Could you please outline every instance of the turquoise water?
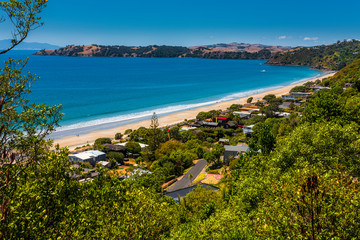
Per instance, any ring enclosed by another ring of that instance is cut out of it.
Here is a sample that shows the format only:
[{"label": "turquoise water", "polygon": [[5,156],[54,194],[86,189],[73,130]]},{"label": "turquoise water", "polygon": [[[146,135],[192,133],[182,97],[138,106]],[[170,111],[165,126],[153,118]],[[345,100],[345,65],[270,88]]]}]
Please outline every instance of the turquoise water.
[{"label": "turquoise water", "polygon": [[107,128],[137,120],[150,117],[154,111],[160,115],[234,99],[276,88],[307,78],[318,76],[323,72],[311,70],[307,67],[279,66],[262,65],[266,61],[251,60],[184,59],[174,58],[113,58],[38,56],[31,55],[34,51],[13,51],[5,55],[0,55],[1,65],[7,57],[22,58],[29,56],[27,70],[37,74],[40,78],[32,87],[31,101],[39,103],[44,102],[48,104],[62,104],[65,117],[61,122],[61,126],[52,137],[57,138],[67,135],[80,134],[94,130]]}]

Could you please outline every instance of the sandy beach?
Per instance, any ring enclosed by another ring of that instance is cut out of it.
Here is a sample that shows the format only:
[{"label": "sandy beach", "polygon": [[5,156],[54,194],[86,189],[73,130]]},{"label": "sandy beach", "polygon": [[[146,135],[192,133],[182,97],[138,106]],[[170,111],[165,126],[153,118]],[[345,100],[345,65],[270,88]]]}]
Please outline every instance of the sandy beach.
[{"label": "sandy beach", "polygon": [[[262,99],[265,95],[272,94],[279,96],[283,95],[289,92],[293,87],[301,85],[309,81],[314,81],[318,79],[320,80],[331,76],[336,73],[330,73],[319,77],[310,79],[294,84],[288,85],[284,87],[268,91],[238,99],[225,102],[218,103],[213,105],[206,106],[184,111],[172,113],[164,116],[159,117],[159,126],[162,127],[182,122],[185,119],[194,119],[198,113],[202,111],[219,110],[219,109],[224,110],[233,104],[244,104],[249,97],[253,97],[253,102],[255,102]],[[109,129],[96,131],[81,135],[68,136],[54,141],[54,144],[59,144],[61,148],[67,146],[71,150],[77,147],[82,146],[87,144],[91,144],[98,138],[103,137],[107,137],[114,138],[115,133],[119,132],[123,133],[127,129],[136,129],[140,127],[150,127],[150,117],[148,120],[144,120],[134,123],[132,123]]]}]

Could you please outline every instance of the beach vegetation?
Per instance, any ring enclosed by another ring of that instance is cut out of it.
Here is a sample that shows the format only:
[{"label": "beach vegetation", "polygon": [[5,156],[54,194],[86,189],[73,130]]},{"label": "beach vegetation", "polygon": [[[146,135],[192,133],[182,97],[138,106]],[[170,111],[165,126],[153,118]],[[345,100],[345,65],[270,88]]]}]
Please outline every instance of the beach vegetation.
[{"label": "beach vegetation", "polygon": [[250,97],[247,99],[247,103],[251,103],[253,99],[253,97]]},{"label": "beach vegetation", "polygon": [[114,137],[115,140],[121,140],[123,136],[124,135],[120,133],[116,133]]},{"label": "beach vegetation", "polygon": [[292,92],[310,92],[311,90],[312,89],[308,86],[304,85],[300,86],[296,86],[289,91]]},{"label": "beach vegetation", "polygon": [[131,141],[130,141],[125,144],[125,145],[130,153],[135,154],[139,154],[141,151],[141,147],[139,143]]}]

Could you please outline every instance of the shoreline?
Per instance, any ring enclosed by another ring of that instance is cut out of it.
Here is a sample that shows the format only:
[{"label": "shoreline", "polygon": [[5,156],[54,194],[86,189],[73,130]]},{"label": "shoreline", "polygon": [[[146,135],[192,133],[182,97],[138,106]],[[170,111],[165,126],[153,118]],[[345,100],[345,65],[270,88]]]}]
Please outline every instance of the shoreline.
[{"label": "shoreline", "polygon": [[[193,109],[176,112],[171,113],[163,116],[158,116],[159,127],[164,127],[182,122],[186,119],[194,119],[199,112],[203,111],[218,110],[218,109],[225,110],[233,104],[245,104],[248,97],[253,97],[254,101],[261,100],[265,95],[272,94],[279,96],[283,95],[289,92],[293,87],[298,86],[310,81],[321,80],[328,77],[333,76],[336,72],[332,72],[321,76],[308,79],[302,81],[287,85],[286,86],[247,96],[238,99],[227,101],[221,102],[210,105],[199,107]],[[108,137],[113,138],[117,132],[123,133],[126,129],[131,129],[135,130],[141,127],[150,127],[151,116],[149,119],[141,120],[116,127],[108,128],[110,129],[98,130],[80,135],[76,135],[68,136],[58,139],[54,140],[54,144],[58,144],[62,147],[67,147],[71,150],[75,149],[76,147],[80,147],[87,144],[92,144],[97,138],[104,137]]]}]

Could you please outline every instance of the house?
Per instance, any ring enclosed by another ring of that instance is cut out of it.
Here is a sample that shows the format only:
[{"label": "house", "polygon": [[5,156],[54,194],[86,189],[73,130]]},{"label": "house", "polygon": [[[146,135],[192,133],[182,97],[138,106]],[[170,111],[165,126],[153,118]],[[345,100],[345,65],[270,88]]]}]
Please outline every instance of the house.
[{"label": "house", "polygon": [[228,146],[230,145],[225,146],[224,158],[224,162],[228,162],[235,158],[236,158],[242,153],[249,152],[250,149],[248,145],[246,144],[238,144],[240,145],[232,146]]},{"label": "house", "polygon": [[283,102],[280,106],[279,104],[279,108],[282,109],[290,109],[290,105],[293,104],[295,106],[300,106],[300,103],[287,102]]},{"label": "house", "polygon": [[104,151],[109,152],[120,152],[124,154],[125,156],[126,154],[128,149],[124,146],[115,144],[104,144],[104,145],[106,148],[105,147]]},{"label": "house", "polygon": [[95,166],[96,162],[103,161],[107,160],[106,159],[106,154],[103,152],[96,150],[88,150],[90,151],[80,152],[82,153],[73,154],[69,155],[69,160],[73,162],[88,162],[94,166]]},{"label": "house", "polygon": [[171,197],[174,201],[178,203],[179,201],[180,200],[187,196],[191,191],[199,186],[206,189],[210,189],[214,191],[217,191],[219,188],[213,186],[208,184],[201,183],[196,185],[195,185],[185,188],[170,192],[165,192],[164,195]]},{"label": "house", "polygon": [[244,126],[243,128],[243,132],[246,134],[250,134],[254,131],[253,130],[254,125],[250,125],[248,126]]},{"label": "house", "polygon": [[103,167],[110,168],[111,167],[111,163],[107,161],[100,161],[96,163],[99,164]]},{"label": "house", "polygon": [[228,145],[230,140],[228,139],[220,138],[219,140],[219,144],[220,143],[224,145]]},{"label": "house", "polygon": [[202,121],[197,122],[203,127],[208,128],[215,128],[219,126],[219,123],[216,122]]},{"label": "house", "polygon": [[213,120],[216,122],[221,126],[225,126],[229,120],[229,118],[225,117],[217,117]]},{"label": "house", "polygon": [[320,91],[323,90],[328,89],[329,90],[332,88],[328,87],[317,86],[313,87],[313,92],[315,93]]},{"label": "house", "polygon": [[[140,145],[141,149],[141,151],[145,151],[148,147],[149,145],[142,143],[137,143]],[[118,143],[114,145],[116,145],[125,147],[127,142],[123,142],[125,143]]]},{"label": "house", "polygon": [[182,127],[181,127],[179,131],[186,131],[195,129],[198,127],[188,126],[184,126]]},{"label": "house", "polygon": [[294,100],[298,98],[303,98],[301,99],[306,98],[313,94],[312,93],[302,92],[293,92],[291,93],[286,95],[282,95],[282,99],[287,100]]},{"label": "house", "polygon": [[285,118],[290,116],[291,114],[287,112],[274,112],[274,113],[277,118]]},{"label": "house", "polygon": [[251,118],[251,114],[250,112],[246,112],[234,111],[233,113],[234,115],[238,115],[240,118],[244,118],[247,119]]}]

